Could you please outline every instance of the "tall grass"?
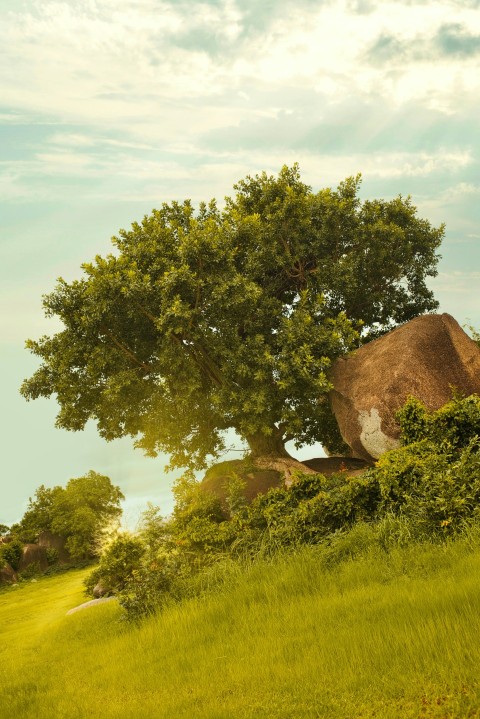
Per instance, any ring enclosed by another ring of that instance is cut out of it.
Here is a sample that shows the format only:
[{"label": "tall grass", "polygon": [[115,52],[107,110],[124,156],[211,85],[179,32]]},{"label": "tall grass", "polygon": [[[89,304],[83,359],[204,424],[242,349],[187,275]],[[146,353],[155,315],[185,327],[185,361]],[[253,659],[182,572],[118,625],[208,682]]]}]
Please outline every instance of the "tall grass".
[{"label": "tall grass", "polygon": [[[137,626],[121,622],[121,611],[114,601],[65,617],[66,609],[82,601],[81,588],[84,571],[48,579],[0,594],[0,716],[27,719],[147,718],[156,719],[304,718],[325,717],[329,719],[480,717],[480,555],[477,535],[441,545],[411,543],[384,552],[377,543],[368,543],[368,528],[357,527],[357,538],[345,538],[327,552],[320,547],[308,547],[241,569],[236,566],[224,571],[224,583],[215,578],[215,591],[170,607]],[[359,557],[353,549],[363,545]]]}]

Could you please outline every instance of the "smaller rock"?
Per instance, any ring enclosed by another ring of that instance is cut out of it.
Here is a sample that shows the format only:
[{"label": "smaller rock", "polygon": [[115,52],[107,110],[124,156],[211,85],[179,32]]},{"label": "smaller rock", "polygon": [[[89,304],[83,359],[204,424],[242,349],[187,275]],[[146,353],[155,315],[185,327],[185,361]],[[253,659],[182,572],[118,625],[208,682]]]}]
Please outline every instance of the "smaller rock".
[{"label": "smaller rock", "polygon": [[6,564],[2,567],[0,567],[0,584],[4,584],[3,583],[15,585],[17,581],[17,574],[9,564]]},{"label": "smaller rock", "polygon": [[93,593],[94,598],[101,598],[108,594],[108,590],[104,585],[101,580],[94,586],[92,594]]},{"label": "smaller rock", "polygon": [[99,598],[92,600],[86,602],[76,607],[69,610],[66,614],[66,616],[70,615],[77,612],[90,607],[98,605],[98,604],[107,602],[117,599],[112,596],[108,597]]},{"label": "smaller rock", "polygon": [[252,467],[248,466],[243,460],[231,460],[218,463],[208,469],[200,485],[203,490],[215,496],[220,500],[222,512],[227,519],[230,515],[227,498],[229,482],[235,476],[240,478],[245,484],[242,494],[249,505],[258,494],[266,493],[270,488],[283,486],[282,475],[279,471]]}]

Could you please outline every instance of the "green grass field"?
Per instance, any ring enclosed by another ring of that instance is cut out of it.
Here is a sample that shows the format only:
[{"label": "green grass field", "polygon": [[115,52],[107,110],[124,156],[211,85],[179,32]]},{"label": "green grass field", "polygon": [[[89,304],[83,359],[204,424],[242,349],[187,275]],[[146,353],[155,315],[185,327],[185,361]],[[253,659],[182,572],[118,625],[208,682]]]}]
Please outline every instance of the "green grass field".
[{"label": "green grass field", "polygon": [[480,718],[480,554],[477,547],[463,540],[445,546],[415,545],[386,554],[376,550],[361,558],[344,561],[331,569],[324,569],[319,550],[311,547],[235,573],[214,593],[176,605],[136,627],[121,621],[121,610],[115,601],[65,617],[67,610],[86,600],[81,589],[86,570],[26,583],[0,592],[0,718],[5,719],[126,719],[333,718],[337,719],[384,718]]}]

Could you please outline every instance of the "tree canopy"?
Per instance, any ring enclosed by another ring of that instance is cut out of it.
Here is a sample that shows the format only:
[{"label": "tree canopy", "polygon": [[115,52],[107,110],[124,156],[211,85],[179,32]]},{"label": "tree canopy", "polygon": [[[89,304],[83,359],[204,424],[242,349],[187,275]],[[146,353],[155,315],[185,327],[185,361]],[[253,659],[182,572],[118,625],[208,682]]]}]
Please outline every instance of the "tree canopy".
[{"label": "tree canopy", "polygon": [[41,532],[50,531],[65,538],[66,546],[72,557],[76,559],[90,556],[94,553],[96,536],[110,521],[121,516],[120,502],[124,497],[119,488],[113,485],[108,477],[90,470],[84,477],[70,479],[65,488],[58,486],[46,488],[43,484],[37,489],[34,498],[30,498],[28,507],[20,523],[12,528],[19,537],[26,541],[35,541]]},{"label": "tree canopy", "polygon": [[55,290],[44,298],[45,314],[61,318],[64,330],[26,344],[43,362],[21,390],[26,399],[55,394],[60,407],[56,426],[80,431],[90,418],[96,421],[99,433],[108,440],[130,434],[147,453],[168,452],[172,466],[204,467],[207,457],[222,452],[225,431],[233,427],[256,455],[283,455],[285,442],[292,439],[299,445],[320,441],[331,445],[335,437],[326,393],[331,389],[327,371],[334,358],[411,318],[436,309],[437,303],[424,280],[436,274],[437,251],[445,231],[418,217],[410,198],[361,201],[358,196],[361,177],[345,179],[336,190],[328,188],[315,192],[302,182],[297,165],[283,168],[277,178],[263,173],[239,182],[221,210],[214,200],[195,209],[190,201],[165,203],[113,239],[114,253],[83,265],[83,277],[70,283],[60,278]]}]

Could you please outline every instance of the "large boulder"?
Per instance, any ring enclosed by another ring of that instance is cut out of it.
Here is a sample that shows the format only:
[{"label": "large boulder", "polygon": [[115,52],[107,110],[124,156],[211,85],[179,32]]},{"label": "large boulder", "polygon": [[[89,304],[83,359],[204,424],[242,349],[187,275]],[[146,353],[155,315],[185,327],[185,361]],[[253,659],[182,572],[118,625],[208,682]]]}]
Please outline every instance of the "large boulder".
[{"label": "large boulder", "polygon": [[65,538],[59,535],[46,530],[40,533],[38,539],[38,546],[47,549],[52,549],[56,550],[58,558],[58,562],[62,564],[71,562],[71,557],[65,546],[66,542]]},{"label": "large boulder", "polygon": [[476,393],[480,395],[480,349],[461,328],[454,318],[447,314],[437,315],[432,314],[416,318],[374,341],[360,348],[347,357],[338,359],[333,365],[331,378],[334,388],[330,394],[331,405],[344,440],[352,450],[353,456],[369,460],[378,458],[386,451],[399,445],[400,430],[394,415],[404,404],[409,395],[416,397],[431,411],[439,408],[451,399],[453,389],[466,396]]},{"label": "large boulder", "polygon": [[23,555],[19,562],[18,570],[20,573],[25,571],[26,569],[35,565],[35,569],[42,571],[48,568],[48,564],[46,548],[41,547],[37,544],[32,543],[30,544],[26,544],[23,549]]}]

